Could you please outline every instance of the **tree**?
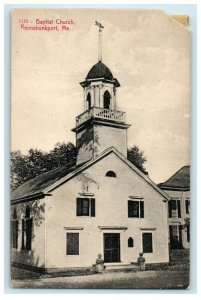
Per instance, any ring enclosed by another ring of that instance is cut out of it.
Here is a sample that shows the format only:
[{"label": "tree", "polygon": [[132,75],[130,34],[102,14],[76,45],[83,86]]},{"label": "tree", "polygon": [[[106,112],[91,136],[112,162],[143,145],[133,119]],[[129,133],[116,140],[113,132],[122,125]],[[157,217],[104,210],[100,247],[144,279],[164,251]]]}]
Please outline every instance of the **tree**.
[{"label": "tree", "polygon": [[57,143],[53,149],[48,152],[44,152],[40,150],[36,149],[30,149],[27,155],[23,155],[20,151],[11,152],[11,190],[16,188],[28,180],[33,178],[48,171],[52,170],[60,166],[66,165],[70,166],[75,165],[76,161],[77,153],[77,149],[73,144],[69,142],[70,143]]},{"label": "tree", "polygon": [[[16,188],[25,182],[39,175],[54,169],[58,167],[66,165],[68,168],[76,164],[77,154],[77,148],[70,142],[67,143],[57,143],[51,151],[46,152],[36,149],[30,149],[27,155],[23,155],[20,151],[11,152],[11,190]],[[139,146],[134,146],[127,150],[127,158],[139,169],[145,174],[148,174],[143,166],[146,161],[146,159],[143,152],[139,150]]]},{"label": "tree", "polygon": [[25,178],[26,176],[27,170],[25,162],[25,156],[20,153],[22,152],[18,151],[13,151],[15,152],[11,152],[11,175],[10,179],[11,183],[11,189],[13,189],[25,182]]},{"label": "tree", "polygon": [[146,161],[146,157],[144,157],[144,152],[140,150],[138,146],[135,145],[133,146],[127,150],[127,157],[129,161],[133,163],[136,167],[146,175],[148,174],[144,166],[144,164],[147,160]]}]

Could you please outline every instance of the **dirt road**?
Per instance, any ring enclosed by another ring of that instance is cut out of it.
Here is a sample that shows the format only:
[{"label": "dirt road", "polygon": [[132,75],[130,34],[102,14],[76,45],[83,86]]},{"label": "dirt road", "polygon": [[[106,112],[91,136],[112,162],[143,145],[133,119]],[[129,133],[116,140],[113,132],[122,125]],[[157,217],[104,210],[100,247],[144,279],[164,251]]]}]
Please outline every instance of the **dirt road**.
[{"label": "dirt road", "polygon": [[62,288],[66,289],[71,288],[75,289],[79,288],[84,289],[119,289],[123,288],[142,289],[157,289],[161,288],[166,289],[170,288],[173,289],[181,289],[189,287],[189,276],[187,271],[180,271],[155,271],[133,272],[126,273],[126,272],[109,273],[89,275],[82,276],[62,277],[49,278],[29,279],[17,280],[19,279],[12,280],[12,287],[19,288]]}]

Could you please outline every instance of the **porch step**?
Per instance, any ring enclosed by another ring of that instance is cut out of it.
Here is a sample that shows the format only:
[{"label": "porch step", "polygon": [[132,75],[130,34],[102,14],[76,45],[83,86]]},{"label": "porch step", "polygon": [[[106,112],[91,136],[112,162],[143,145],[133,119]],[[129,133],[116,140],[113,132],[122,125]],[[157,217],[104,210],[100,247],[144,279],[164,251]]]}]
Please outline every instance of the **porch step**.
[{"label": "porch step", "polygon": [[139,270],[139,267],[137,263],[129,263],[131,264],[123,263],[107,263],[103,264],[105,265],[105,272],[116,271],[121,271],[119,270],[126,271],[132,271],[137,270],[135,271]]}]

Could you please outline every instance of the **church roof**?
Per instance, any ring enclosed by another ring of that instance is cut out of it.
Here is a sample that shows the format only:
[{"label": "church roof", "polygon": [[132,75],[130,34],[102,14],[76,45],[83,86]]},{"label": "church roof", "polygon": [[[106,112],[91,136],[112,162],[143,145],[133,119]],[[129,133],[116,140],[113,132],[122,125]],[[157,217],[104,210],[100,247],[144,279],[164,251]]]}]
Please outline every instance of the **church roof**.
[{"label": "church roof", "polygon": [[26,182],[11,192],[11,202],[28,199],[33,200],[34,197],[43,198],[55,189],[89,167],[113,152],[115,154],[123,161],[141,177],[157,191],[167,200],[170,200],[170,197],[164,192],[147,176],[142,172],[135,166],[125,157],[116,149],[114,147],[110,147],[104,151],[98,156],[94,159],[76,166],[66,167],[68,166],[63,166],[45,173],[34,178]]},{"label": "church roof", "polygon": [[34,178],[27,181],[11,192],[11,200],[16,199],[18,199],[26,197],[30,197],[34,195],[39,194],[46,188],[54,183],[80,167],[83,163],[82,164],[73,166],[65,165],[44,173]]},{"label": "church roof", "polygon": [[163,189],[174,190],[190,190],[190,166],[184,166],[179,170],[171,177],[166,181],[162,183],[161,182],[158,186]]},{"label": "church roof", "polygon": [[114,79],[113,78],[113,76],[109,68],[104,64],[100,61],[94,65],[90,70],[88,73],[87,77],[85,78],[87,79],[102,78],[110,80]]}]

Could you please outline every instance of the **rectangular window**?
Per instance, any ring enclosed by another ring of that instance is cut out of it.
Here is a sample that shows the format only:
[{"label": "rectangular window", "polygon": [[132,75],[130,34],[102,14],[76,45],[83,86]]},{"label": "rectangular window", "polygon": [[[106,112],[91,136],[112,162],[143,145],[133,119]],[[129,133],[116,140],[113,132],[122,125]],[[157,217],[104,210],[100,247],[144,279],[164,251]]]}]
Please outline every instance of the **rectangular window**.
[{"label": "rectangular window", "polygon": [[180,200],[170,200],[168,204],[169,206],[169,218],[181,218],[181,213]]},{"label": "rectangular window", "polygon": [[18,223],[19,225],[18,220],[14,220],[14,222],[13,220],[11,224],[12,236],[12,247],[15,249],[19,248],[18,247]]},{"label": "rectangular window", "polygon": [[144,202],[142,201],[136,201],[128,200],[128,217],[131,218],[144,218]]},{"label": "rectangular window", "polygon": [[77,202],[76,215],[79,216],[88,216],[95,217],[95,199],[93,198],[77,198]]},{"label": "rectangular window", "polygon": [[172,201],[171,199],[168,203],[169,219],[170,218],[172,218],[172,214],[171,205],[171,201]]},{"label": "rectangular window", "polygon": [[22,219],[22,242],[21,249],[24,250],[25,248],[25,238],[24,240],[25,234],[25,221],[26,220]]},{"label": "rectangular window", "polygon": [[32,222],[32,218],[28,219],[26,221],[26,250],[31,250],[32,240],[32,228],[33,224]]},{"label": "rectangular window", "polygon": [[189,200],[185,200],[186,214],[189,214],[189,207],[190,203]]},{"label": "rectangular window", "polygon": [[170,201],[172,213],[172,218],[176,218],[177,216],[177,204],[176,200],[172,200]]},{"label": "rectangular window", "polygon": [[66,241],[67,245],[66,246],[66,254],[69,255],[79,255],[79,233],[67,233],[67,234],[66,238],[67,237]]},{"label": "rectangular window", "polygon": [[89,216],[89,199],[83,199],[82,202],[82,215],[85,216]]},{"label": "rectangular window", "polygon": [[143,250],[143,253],[151,253],[153,252],[152,239],[152,233],[142,233]]},{"label": "rectangular window", "polygon": [[32,249],[32,237],[33,231],[32,233],[33,227],[33,223],[32,218],[28,218],[30,219],[22,219],[22,232],[21,239],[22,237],[21,248],[23,250],[27,250],[31,251]]}]

